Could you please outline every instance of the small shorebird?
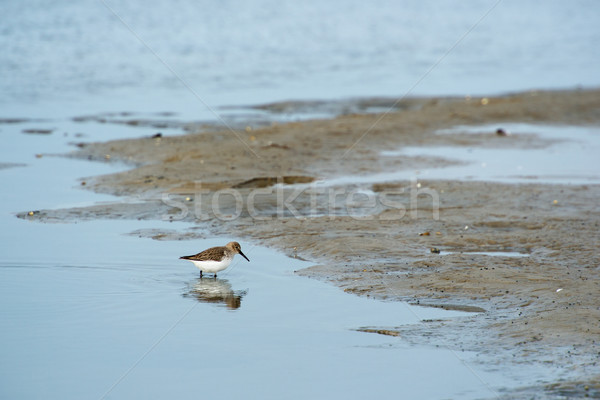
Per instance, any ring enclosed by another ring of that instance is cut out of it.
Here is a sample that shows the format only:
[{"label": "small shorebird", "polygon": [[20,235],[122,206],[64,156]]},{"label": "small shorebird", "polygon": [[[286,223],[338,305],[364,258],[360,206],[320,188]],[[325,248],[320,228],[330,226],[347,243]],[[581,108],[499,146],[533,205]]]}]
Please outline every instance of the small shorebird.
[{"label": "small shorebird", "polygon": [[180,259],[191,261],[196,267],[200,269],[200,277],[202,277],[203,272],[214,273],[214,277],[216,278],[218,272],[227,268],[233,259],[235,254],[239,254],[244,257],[247,261],[251,261],[242,253],[240,244],[237,242],[230,242],[224,246],[213,247],[194,255],[180,257]]}]

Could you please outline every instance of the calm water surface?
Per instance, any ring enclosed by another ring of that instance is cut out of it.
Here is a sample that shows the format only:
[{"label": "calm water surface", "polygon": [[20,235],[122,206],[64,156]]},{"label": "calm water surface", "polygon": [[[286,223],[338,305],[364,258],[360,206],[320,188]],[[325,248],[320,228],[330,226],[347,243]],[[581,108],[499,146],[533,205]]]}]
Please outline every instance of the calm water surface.
[{"label": "calm water surface", "polygon": [[[498,377],[480,372],[483,382],[452,353],[444,349],[410,347],[400,339],[352,331],[359,327],[417,323],[419,318],[436,318],[442,316],[438,311],[423,309],[411,310],[408,305],[358,298],[321,283],[293,276],[292,269],[307,265],[247,243],[244,250],[253,262],[237,262],[216,280],[198,278],[194,267],[176,257],[197,247],[194,242],[153,242],[119,234],[132,226],[131,222],[95,222],[70,225],[36,227],[29,235],[36,248],[32,254],[11,254],[0,263],[2,332],[1,394],[3,398],[100,398],[109,391],[107,398],[162,398],[195,395],[212,398],[230,396],[280,398],[335,397],[363,398],[373,393],[405,394],[422,398],[441,398],[451,393],[473,398],[490,395],[487,384],[496,384]],[[202,245],[217,245],[228,239],[202,241]],[[142,223],[134,226],[159,226],[155,223]],[[238,296],[238,302],[228,301],[231,296]],[[427,385],[434,378],[436,385]],[[28,245],[18,250],[26,252]]]},{"label": "calm water surface", "polygon": [[[596,126],[554,126],[514,123],[501,125],[509,133],[508,142],[513,136],[534,134],[544,140],[556,140],[557,142],[541,149],[514,149],[498,147],[489,148],[457,146],[435,147],[406,147],[396,151],[386,151],[381,154],[385,157],[414,156],[439,157],[465,162],[465,165],[442,168],[430,168],[417,171],[410,170],[370,177],[373,180],[390,180],[407,179],[417,176],[422,179],[453,179],[512,183],[595,184],[600,183],[600,163],[598,156],[600,149],[600,128]],[[481,126],[457,127],[439,132],[440,134],[467,133],[494,135],[498,125],[485,125]]]},{"label": "calm water surface", "polygon": [[[0,3],[0,134],[3,140],[0,149],[0,319],[0,398],[34,399],[221,397],[278,398],[365,398],[374,395],[427,399],[494,397],[494,390],[554,379],[544,371],[527,369],[509,376],[500,368],[475,362],[474,354],[449,352],[442,342],[438,348],[408,346],[401,338],[356,332],[360,326],[395,326],[420,323],[420,319],[458,317],[463,314],[417,308],[356,297],[325,284],[294,276],[293,271],[308,265],[242,240],[244,251],[253,262],[237,262],[216,280],[198,280],[196,268],[176,258],[238,237],[193,241],[152,241],[125,234],[141,228],[189,229],[186,225],[138,221],[100,221],[71,224],[42,224],[16,219],[15,212],[91,204],[115,199],[78,189],[78,178],[119,171],[127,167],[110,163],[94,163],[48,156],[73,149],[68,143],[154,135],[158,129],[72,120],[82,115],[133,112],[135,117],[176,121],[219,119],[224,107],[292,99],[337,99],[359,96],[448,95],[489,94],[532,89],[598,85],[600,3],[593,1],[562,2],[502,1],[443,2],[397,1],[300,2],[263,0],[209,2],[182,0],[149,5],[140,1],[25,1]],[[25,134],[28,129],[50,130],[50,134]],[[164,134],[181,133],[178,129],[160,128]]]},{"label": "calm water surface", "polygon": [[191,119],[216,117],[207,107],[214,109],[222,105],[249,104],[289,99],[334,99],[356,96],[453,95],[504,93],[519,90],[600,85],[599,65],[600,3],[594,0],[560,1],[479,0],[464,2],[425,2],[416,0],[334,1],[201,1],[183,0],[160,2],[97,0],[67,1],[28,0],[1,3],[0,49],[0,115],[8,116],[68,115],[109,111],[172,111]]}]

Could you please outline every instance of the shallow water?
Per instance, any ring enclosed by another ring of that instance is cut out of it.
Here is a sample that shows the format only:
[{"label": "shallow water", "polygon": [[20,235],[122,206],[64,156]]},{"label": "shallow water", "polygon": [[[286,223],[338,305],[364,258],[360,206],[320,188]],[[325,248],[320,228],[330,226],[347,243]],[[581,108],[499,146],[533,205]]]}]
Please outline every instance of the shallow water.
[{"label": "shallow water", "polygon": [[213,2],[184,0],[151,4],[137,0],[117,2],[111,0],[53,1],[29,0],[3,3],[0,7],[3,20],[0,36],[0,116],[63,116],[111,111],[176,112],[184,119],[215,119],[220,106],[259,103],[290,99],[334,99],[359,96],[448,95],[489,95],[520,90],[600,85],[596,66],[600,63],[598,15],[600,4],[592,0],[571,3],[557,2],[479,0],[463,3],[432,3],[410,0],[304,2],[263,0],[240,2]]},{"label": "shallow water", "polygon": [[[177,255],[197,249],[198,242],[156,242],[120,235],[132,226],[156,226],[161,224],[100,221],[73,225],[37,225],[29,232],[31,243],[43,243],[59,237],[64,240],[53,243],[53,252],[43,245],[28,253],[27,245],[15,246],[1,264],[2,343],[11,343],[2,350],[2,393],[5,398],[59,397],[64,398],[101,397],[108,392],[112,398],[184,396],[193,393],[204,396],[237,396],[303,398],[315,395],[361,397],[373,392],[396,394],[400,384],[404,393],[426,398],[441,398],[444,394],[466,392],[469,398],[489,395],[488,389],[449,350],[402,345],[402,339],[353,332],[360,326],[401,325],[415,323],[421,318],[438,318],[461,314],[413,308],[401,303],[388,303],[351,296],[323,283],[293,276],[292,270],[307,264],[250,244],[244,244],[244,250],[252,261],[238,260],[216,280],[197,278],[197,270],[190,264],[177,260]],[[215,290],[215,284],[226,292],[229,286],[243,296],[237,309],[219,303],[199,301],[193,294],[199,290]],[[433,387],[423,384],[423,380],[437,375],[446,376]],[[221,244],[224,238],[200,242],[205,246]]]},{"label": "shallow water", "polygon": [[451,252],[453,251],[447,252],[445,251],[440,254],[447,255],[455,254],[460,255],[481,255],[493,257],[526,257],[530,256],[530,254],[511,251],[489,251],[487,252],[483,251],[465,252],[467,251],[455,252]]},{"label": "shallow water", "polygon": [[[464,180],[506,183],[586,184],[600,183],[600,163],[597,156],[600,151],[600,128],[593,126],[565,126],[510,123],[501,125],[510,135],[506,138],[509,142],[512,136],[522,134],[529,135],[533,134],[544,140],[553,140],[557,142],[544,148],[509,148],[510,144],[500,147],[465,146],[411,146],[381,152],[381,157],[428,157],[453,161],[458,165],[426,168],[417,170],[407,169],[373,174],[342,176],[316,182],[316,184],[324,186],[351,185],[363,185],[386,182],[430,180]],[[462,134],[466,133],[496,135],[497,125],[483,125],[479,126],[464,126],[443,130],[438,134]],[[373,194],[367,190],[368,195]]]},{"label": "shallow water", "polygon": [[[554,379],[553,371],[523,367],[508,374],[502,366],[479,362],[473,354],[449,351],[442,340],[434,346],[418,346],[403,339],[354,331],[359,327],[419,324],[419,320],[458,317],[465,314],[359,298],[322,283],[295,276],[292,271],[308,265],[251,243],[241,243],[252,263],[239,260],[216,280],[199,281],[195,267],[176,258],[238,237],[193,241],[151,241],[126,234],[139,229],[164,228],[186,230],[189,226],[157,221],[98,221],[73,224],[41,224],[15,218],[18,211],[92,204],[114,198],[81,190],[79,179],[127,168],[112,162],[89,162],[49,156],[73,149],[69,143],[182,132],[177,122],[236,120],[274,115],[222,106],[246,105],[290,99],[337,99],[356,96],[373,96],[493,94],[526,89],[598,85],[598,3],[531,2],[484,1],[430,5],[419,1],[331,2],[280,2],[257,0],[241,3],[179,1],[150,6],[142,2],[62,1],[3,2],[0,36],[0,118],[26,118],[19,123],[1,123],[0,172],[1,198],[0,229],[0,398],[43,398],[233,397],[290,398],[389,396],[426,399],[494,397],[496,388],[510,388]],[[101,121],[113,118],[174,122],[176,127],[139,126]],[[284,120],[326,115],[312,111],[276,117]],[[50,134],[25,134],[27,129],[52,130]]]},{"label": "shallow water", "polygon": [[[511,134],[505,139],[510,140],[511,136],[522,134],[534,134],[543,139],[560,140],[547,148],[535,149],[488,148],[456,146],[436,147],[406,147],[396,151],[386,151],[381,154],[385,157],[414,156],[438,157],[465,162],[461,165],[440,168],[432,168],[415,171],[401,171],[373,176],[370,180],[381,181],[416,178],[423,179],[450,179],[518,183],[528,182],[574,184],[600,183],[600,163],[597,156],[600,151],[600,128],[592,126],[577,127],[571,126],[551,126],[527,124],[505,124],[501,126]],[[485,125],[483,126],[461,127],[445,130],[439,134],[466,133],[486,133],[493,136],[498,126]]]}]

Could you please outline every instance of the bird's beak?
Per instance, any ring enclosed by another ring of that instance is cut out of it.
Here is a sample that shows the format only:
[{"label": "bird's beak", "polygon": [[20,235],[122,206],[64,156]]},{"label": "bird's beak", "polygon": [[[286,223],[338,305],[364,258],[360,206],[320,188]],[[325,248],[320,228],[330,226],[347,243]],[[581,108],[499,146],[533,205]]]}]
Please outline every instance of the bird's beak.
[{"label": "bird's beak", "polygon": [[245,256],[241,250],[240,249],[239,254],[242,256],[249,262],[250,260]]}]

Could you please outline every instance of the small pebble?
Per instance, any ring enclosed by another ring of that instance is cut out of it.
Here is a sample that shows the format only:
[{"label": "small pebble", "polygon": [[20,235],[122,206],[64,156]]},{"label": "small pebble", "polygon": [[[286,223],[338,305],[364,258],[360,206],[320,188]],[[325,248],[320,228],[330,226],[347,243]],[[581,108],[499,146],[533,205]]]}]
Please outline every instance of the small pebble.
[{"label": "small pebble", "polygon": [[430,252],[435,254],[439,254],[441,253],[440,249],[434,247],[430,249]]}]

